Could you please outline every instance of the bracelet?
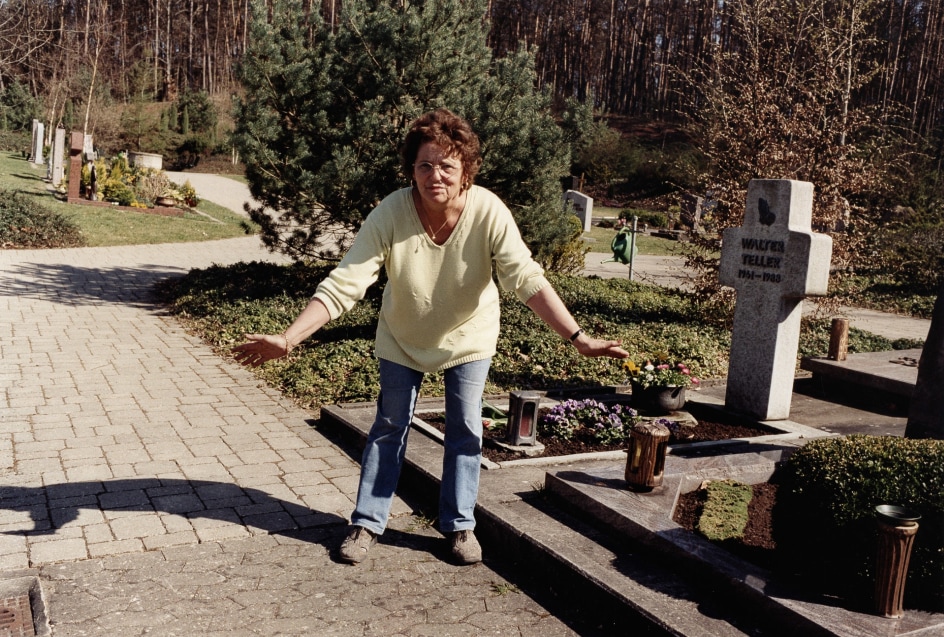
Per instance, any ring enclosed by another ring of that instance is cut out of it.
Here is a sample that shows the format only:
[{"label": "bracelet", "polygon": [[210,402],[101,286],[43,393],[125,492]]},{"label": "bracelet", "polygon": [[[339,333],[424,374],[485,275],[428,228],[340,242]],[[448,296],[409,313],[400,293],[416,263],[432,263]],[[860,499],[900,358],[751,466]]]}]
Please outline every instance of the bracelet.
[{"label": "bracelet", "polygon": [[286,332],[282,332],[281,335],[283,339],[285,344],[284,349],[285,347],[285,354],[288,355],[294,348],[287,337]]},{"label": "bracelet", "polygon": [[584,333],[582,329],[578,329],[568,340],[569,340],[569,342],[573,344],[580,335]]}]

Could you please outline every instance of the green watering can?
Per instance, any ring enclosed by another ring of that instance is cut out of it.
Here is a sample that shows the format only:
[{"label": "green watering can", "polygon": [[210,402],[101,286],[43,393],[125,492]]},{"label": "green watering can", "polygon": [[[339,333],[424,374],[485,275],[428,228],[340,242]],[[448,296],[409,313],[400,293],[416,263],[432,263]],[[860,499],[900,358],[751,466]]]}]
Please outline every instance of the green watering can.
[{"label": "green watering can", "polygon": [[602,263],[613,262],[618,262],[624,264],[629,264],[635,255],[636,247],[633,238],[633,231],[628,227],[624,227],[618,231],[611,243],[611,249],[613,253],[612,258],[602,261]]}]

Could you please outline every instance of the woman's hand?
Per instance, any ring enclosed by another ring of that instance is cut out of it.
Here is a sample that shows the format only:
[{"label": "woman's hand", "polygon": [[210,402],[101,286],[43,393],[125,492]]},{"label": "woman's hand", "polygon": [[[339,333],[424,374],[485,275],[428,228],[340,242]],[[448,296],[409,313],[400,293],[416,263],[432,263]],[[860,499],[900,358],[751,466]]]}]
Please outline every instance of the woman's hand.
[{"label": "woman's hand", "polygon": [[236,359],[241,364],[256,367],[261,365],[270,360],[276,359],[288,354],[291,348],[285,336],[281,334],[277,335],[245,334],[247,342],[232,348]]},{"label": "woman's hand", "polygon": [[621,359],[629,357],[629,353],[621,347],[621,341],[606,340],[589,337],[585,334],[581,334],[574,342],[574,345],[580,354],[589,357],[599,357],[606,356],[614,358]]}]

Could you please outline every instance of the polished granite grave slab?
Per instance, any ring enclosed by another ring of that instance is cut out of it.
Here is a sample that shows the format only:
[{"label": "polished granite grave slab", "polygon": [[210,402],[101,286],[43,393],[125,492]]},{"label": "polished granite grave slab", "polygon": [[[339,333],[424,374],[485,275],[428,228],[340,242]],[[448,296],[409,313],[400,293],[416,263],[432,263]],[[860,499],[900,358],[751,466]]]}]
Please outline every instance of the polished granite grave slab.
[{"label": "polished granite grave slab", "polygon": [[703,538],[680,527],[672,518],[678,495],[695,489],[703,480],[732,478],[750,484],[766,481],[773,473],[777,464],[791,453],[791,447],[768,446],[762,450],[695,458],[667,457],[663,485],[650,492],[638,492],[628,489],[624,477],[625,466],[598,466],[577,467],[546,472],[546,489],[575,509],[595,519],[607,528],[662,552],[683,564],[687,564],[702,577],[711,580],[743,597],[745,603],[778,615],[796,626],[799,634],[833,635],[837,637],[885,636],[890,637],[944,635],[944,615],[908,610],[901,619],[890,619],[838,605],[837,600],[814,595],[780,580],[767,571],[735,556]]},{"label": "polished granite grave slab", "polygon": [[813,376],[847,383],[909,397],[912,393],[917,380],[917,364],[921,355],[922,349],[903,350],[849,354],[844,361],[831,360],[825,357],[805,357],[801,359],[800,368],[812,372]]}]

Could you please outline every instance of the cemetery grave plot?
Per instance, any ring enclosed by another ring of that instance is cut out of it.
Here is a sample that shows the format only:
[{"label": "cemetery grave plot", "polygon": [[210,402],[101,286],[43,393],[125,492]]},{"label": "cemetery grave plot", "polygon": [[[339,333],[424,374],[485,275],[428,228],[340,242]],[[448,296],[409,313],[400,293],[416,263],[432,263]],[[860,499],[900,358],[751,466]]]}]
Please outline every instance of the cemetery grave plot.
[{"label": "cemetery grave plot", "polygon": [[[732,421],[726,422],[719,418],[712,419],[697,419],[699,424],[691,429],[692,437],[683,439],[673,437],[669,440],[671,445],[682,445],[694,443],[756,437],[778,433],[778,431],[764,426]],[[572,440],[564,440],[543,436],[538,432],[537,441],[544,445],[544,452],[530,457],[544,458],[587,453],[624,450],[628,443],[624,442],[602,444],[578,433]],[[502,448],[495,443],[505,441],[506,432],[504,426],[491,429],[485,429],[483,433],[483,456],[490,461],[498,463],[522,459],[528,457],[524,453]],[[417,418],[444,434],[444,415],[440,412],[435,413],[417,414]],[[542,417],[549,408],[542,408],[541,413]]]},{"label": "cemetery grave plot", "polygon": [[[769,481],[752,485],[753,493],[748,509],[748,523],[741,537],[718,543],[733,554],[760,567],[772,570],[776,567],[776,558],[775,554],[776,544],[772,534],[773,529],[772,520],[773,511],[776,504],[778,485]],[[695,490],[684,494],[680,494],[674,511],[673,520],[689,532],[697,533],[697,524],[704,501],[704,491]]]}]

